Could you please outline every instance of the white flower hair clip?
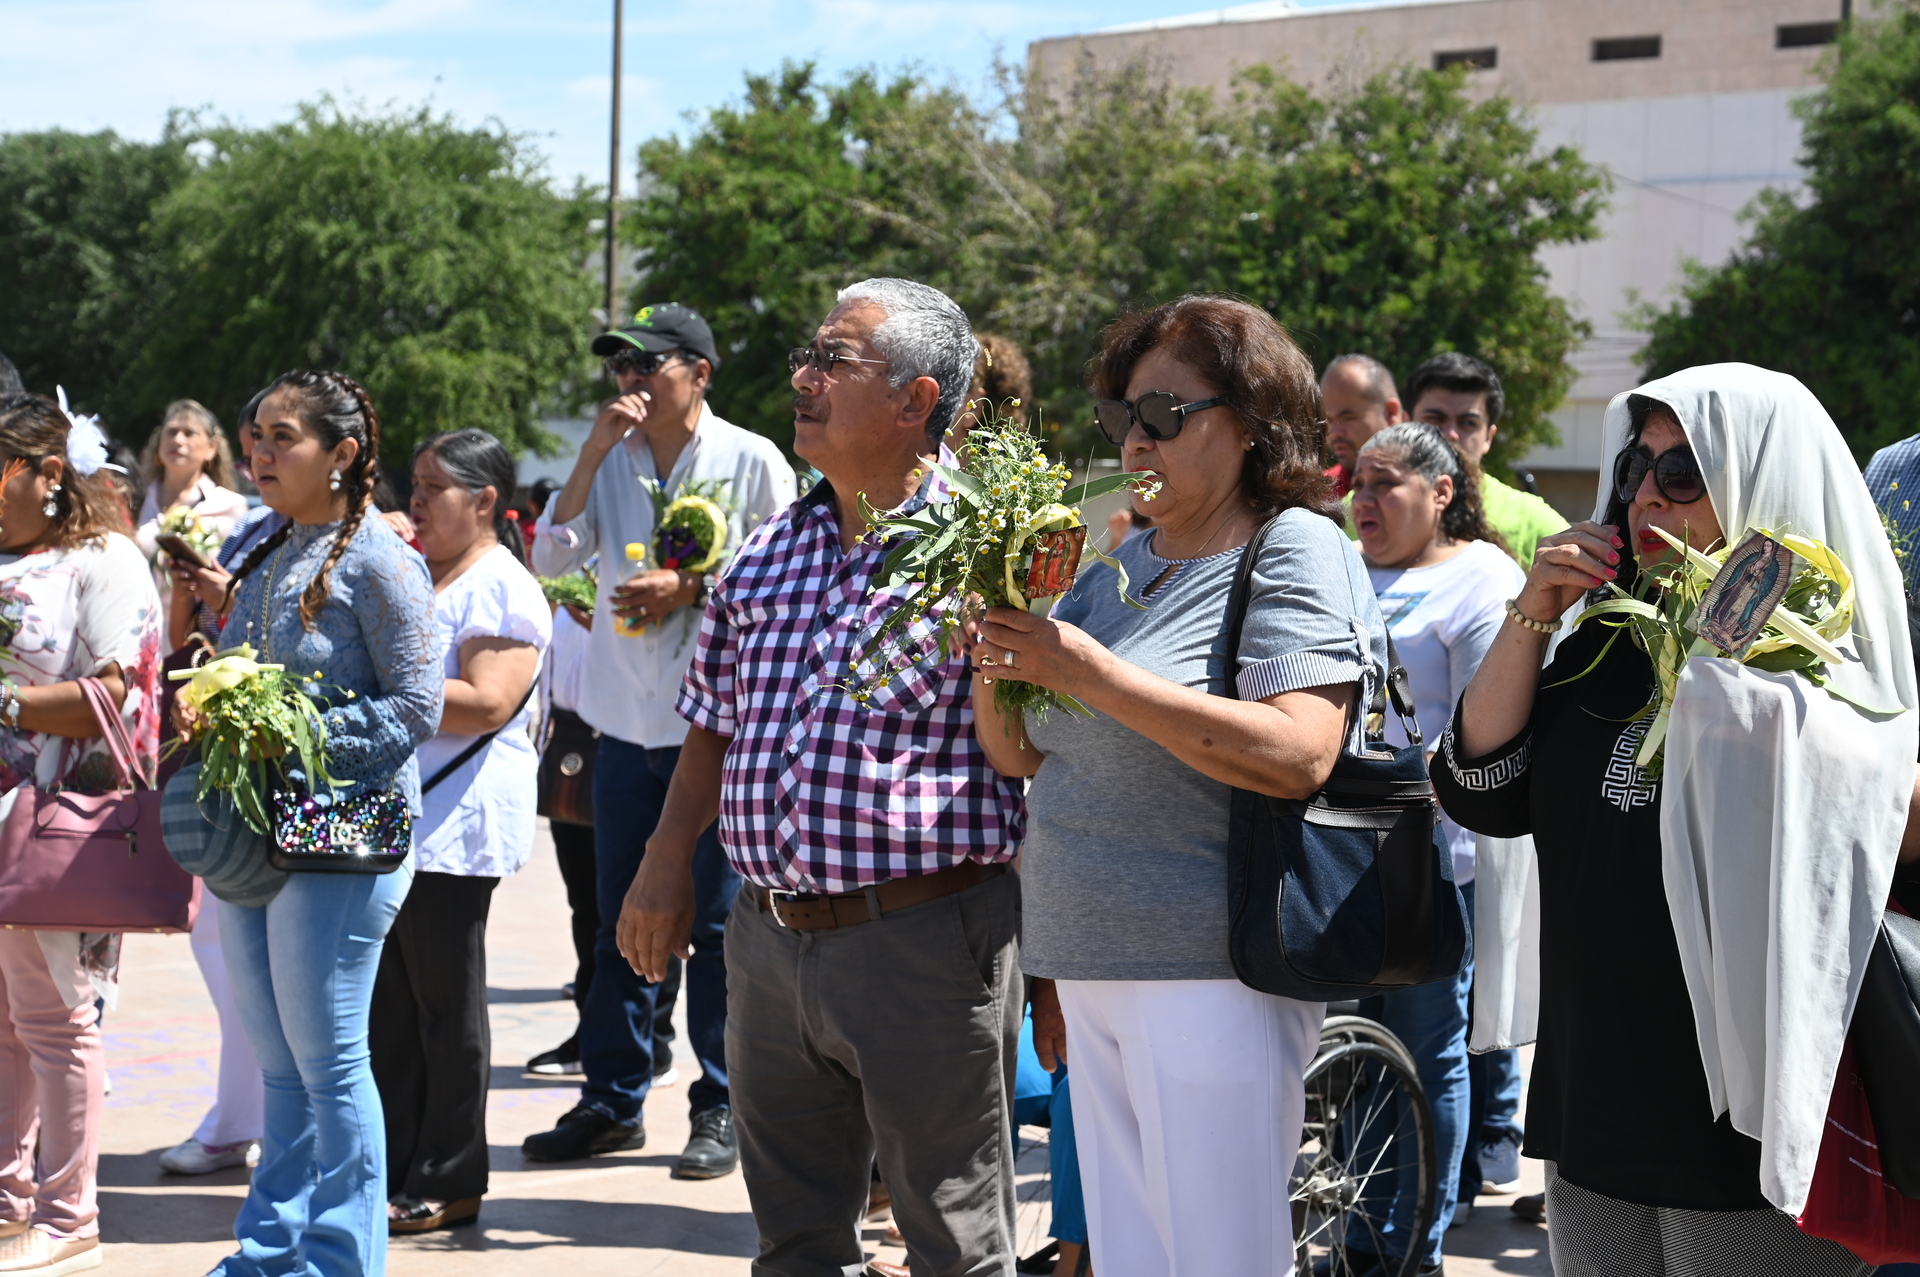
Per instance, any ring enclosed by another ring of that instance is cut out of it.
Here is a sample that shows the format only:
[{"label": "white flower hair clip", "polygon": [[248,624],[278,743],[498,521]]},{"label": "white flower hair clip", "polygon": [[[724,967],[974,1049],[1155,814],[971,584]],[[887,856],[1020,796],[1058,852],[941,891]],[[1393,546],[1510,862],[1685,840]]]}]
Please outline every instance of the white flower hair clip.
[{"label": "white flower hair clip", "polygon": [[98,416],[80,416],[70,410],[63,386],[56,386],[59,407],[71,424],[67,448],[67,461],[78,474],[88,478],[103,468],[126,474],[125,468],[109,462],[106,439],[98,424]]}]

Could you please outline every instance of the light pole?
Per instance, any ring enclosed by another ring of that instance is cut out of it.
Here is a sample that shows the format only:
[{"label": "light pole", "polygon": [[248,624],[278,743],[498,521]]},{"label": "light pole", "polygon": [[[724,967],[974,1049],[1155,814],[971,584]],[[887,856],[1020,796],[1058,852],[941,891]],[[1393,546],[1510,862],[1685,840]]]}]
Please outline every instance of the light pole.
[{"label": "light pole", "polygon": [[613,22],[610,169],[606,220],[605,268],[606,286],[606,322],[609,330],[619,326],[617,258],[618,198],[621,151],[621,135],[623,0],[613,0]]}]

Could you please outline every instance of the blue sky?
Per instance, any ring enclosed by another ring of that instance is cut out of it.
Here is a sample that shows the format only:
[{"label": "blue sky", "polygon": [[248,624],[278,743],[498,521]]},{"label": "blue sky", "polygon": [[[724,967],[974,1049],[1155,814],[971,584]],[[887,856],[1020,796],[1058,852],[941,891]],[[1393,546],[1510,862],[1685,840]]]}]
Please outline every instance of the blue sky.
[{"label": "blue sky", "polygon": [[[535,138],[562,182],[578,174],[605,181],[612,0],[0,0],[0,132],[60,127],[152,138],[171,107],[204,107],[253,125],[286,118],[292,105],[325,92],[375,105],[429,101],[468,122],[494,117]],[[831,72],[871,63],[888,69],[912,61],[970,88],[981,86],[996,49],[1018,61],[1032,39],[1190,12],[1207,6],[1175,0],[740,0],[728,3],[628,0],[622,185],[631,184],[632,143],[684,127],[684,116],[738,96],[744,72],[772,70],[785,58],[817,60]]]}]

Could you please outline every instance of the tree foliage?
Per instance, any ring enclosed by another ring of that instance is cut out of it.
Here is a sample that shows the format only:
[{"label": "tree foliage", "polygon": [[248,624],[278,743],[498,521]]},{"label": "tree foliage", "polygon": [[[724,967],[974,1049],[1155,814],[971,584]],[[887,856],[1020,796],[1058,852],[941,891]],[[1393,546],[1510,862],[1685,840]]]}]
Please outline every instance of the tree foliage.
[{"label": "tree foliage", "polygon": [[102,210],[91,220],[68,218],[32,268],[51,283],[76,273],[58,253],[91,270],[66,314],[53,309],[58,287],[39,285],[46,328],[40,347],[5,333],[32,361],[27,381],[38,389],[63,380],[80,404],[105,406],[122,438],[142,436],[166,401],[185,395],[201,399],[229,420],[256,389],[290,367],[337,367],[365,383],[382,415],[388,461],[405,461],[415,441],[439,430],[479,425],[516,450],[550,442],[537,423],[585,373],[597,291],[584,265],[591,252],[587,192],[556,195],[543,178],[539,156],[498,126],[469,129],[428,111],[353,116],[325,102],[300,108],[294,120],[265,129],[176,123],[160,147],[143,150],[104,134],[52,146],[29,135],[0,143],[0,176],[42,151],[64,159],[66,207]]},{"label": "tree foliage", "polygon": [[1537,247],[1592,237],[1605,179],[1568,150],[1541,154],[1517,107],[1503,99],[1469,100],[1459,73],[1391,70],[1339,95],[1319,96],[1266,71],[1247,75],[1228,99],[1176,87],[1147,62],[1104,68],[1086,61],[1053,86],[1031,85],[1002,67],[996,96],[987,105],[908,73],[884,82],[872,71],[823,84],[806,65],[750,80],[745,100],[715,112],[685,140],[659,139],[642,147],[643,196],[624,224],[640,254],[636,300],[681,300],[705,311],[732,355],[713,391],[720,412],[776,436],[789,417],[784,348],[807,340],[840,286],[872,273],[912,276],[950,292],[982,329],[1006,333],[1026,347],[1036,373],[1036,396],[1062,449],[1077,456],[1094,443],[1084,383],[1102,329],[1119,314],[1196,290],[1224,290],[1256,299],[1286,323],[1321,363],[1346,350],[1365,349],[1401,372],[1441,349],[1475,350],[1500,368],[1512,402],[1500,436],[1504,456],[1550,434],[1544,419],[1571,379],[1565,358],[1586,330],[1547,289]]},{"label": "tree foliage", "polygon": [[1651,376],[1702,363],[1736,360],[1759,364],[1798,376],[1821,399],[1862,461],[1877,448],[1913,432],[1920,391],[1920,161],[1920,6],[1909,1],[1884,7],[1878,21],[1856,20],[1840,35],[1824,89],[1795,104],[1804,125],[1801,163],[1807,168],[1807,197],[1798,201],[1779,191],[1765,191],[1746,213],[1753,230],[1724,266],[1690,265],[1678,301],[1663,311],[1642,312],[1651,339],[1643,354]]},{"label": "tree foliage", "polygon": [[138,302],[152,283],[149,211],[192,170],[181,120],[174,118],[157,144],[125,141],[108,132],[86,135],[57,130],[0,137],[0,299],[0,348],[16,363],[27,386],[48,391],[62,383],[76,402],[118,414],[123,355]]}]

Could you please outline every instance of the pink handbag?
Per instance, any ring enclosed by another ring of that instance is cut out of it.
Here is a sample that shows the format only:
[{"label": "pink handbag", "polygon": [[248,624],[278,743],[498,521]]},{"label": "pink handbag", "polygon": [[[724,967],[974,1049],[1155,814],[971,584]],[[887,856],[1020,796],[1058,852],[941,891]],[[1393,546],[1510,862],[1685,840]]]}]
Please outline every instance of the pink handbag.
[{"label": "pink handbag", "polygon": [[[145,785],[135,764],[135,752],[123,720],[102,683],[85,677],[79,683],[101,727],[108,752],[121,773],[123,787],[109,794],[84,794],[57,787],[42,790],[26,783],[16,788],[13,806],[0,830],[0,925],[15,929],[103,932],[190,932],[200,903],[200,882],[180,869],[162,844],[159,791]],[[64,774],[67,746],[63,742],[61,762]]]}]

